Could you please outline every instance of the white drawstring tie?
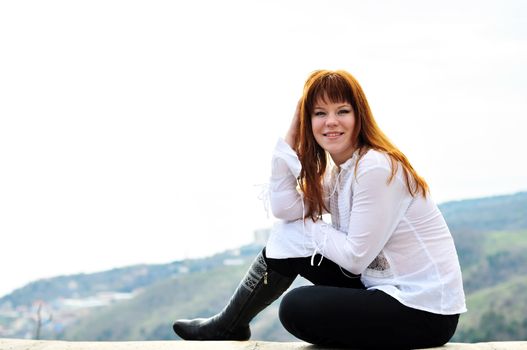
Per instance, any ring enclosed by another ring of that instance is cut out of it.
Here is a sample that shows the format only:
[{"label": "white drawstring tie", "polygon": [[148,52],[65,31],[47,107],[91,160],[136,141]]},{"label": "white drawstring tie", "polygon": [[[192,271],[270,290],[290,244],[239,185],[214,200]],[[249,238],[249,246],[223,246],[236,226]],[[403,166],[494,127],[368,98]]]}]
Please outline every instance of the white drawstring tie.
[{"label": "white drawstring tie", "polygon": [[263,184],[257,184],[253,185],[260,188],[260,191],[256,198],[261,201],[262,201],[262,204],[266,213],[266,218],[269,219],[270,217],[269,213],[270,209],[270,185],[269,183],[265,183]]},{"label": "white drawstring tie", "polygon": [[[315,257],[318,252],[323,253],[323,248],[325,247],[327,240],[327,234],[328,233],[324,232],[324,240],[320,246],[318,245],[314,238],[313,232],[311,232],[311,237],[312,243],[314,247],[314,251],[311,257],[311,266],[315,266]],[[337,175],[333,189],[328,197],[328,201],[332,197],[333,197],[339,187],[340,181],[340,177],[343,172],[344,171],[340,170]],[[321,258],[317,265],[320,266],[324,258],[324,257],[321,253]],[[329,224],[324,223],[321,226],[321,230]],[[304,221],[304,234],[305,232],[305,219]],[[313,222],[313,226],[317,223]],[[303,211],[303,217],[305,215]],[[304,205],[302,209],[304,210]]]}]

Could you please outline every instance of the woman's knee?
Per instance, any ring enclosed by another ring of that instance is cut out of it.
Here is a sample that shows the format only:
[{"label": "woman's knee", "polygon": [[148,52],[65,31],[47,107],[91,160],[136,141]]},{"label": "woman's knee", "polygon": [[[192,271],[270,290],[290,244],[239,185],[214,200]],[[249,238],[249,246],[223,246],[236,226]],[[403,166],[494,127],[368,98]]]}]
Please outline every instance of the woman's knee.
[{"label": "woman's knee", "polygon": [[285,329],[295,336],[301,339],[304,338],[302,334],[306,324],[309,324],[310,315],[306,312],[308,308],[308,302],[306,295],[313,286],[304,286],[293,289],[282,298],[279,309],[279,319]]},{"label": "woman's knee", "polygon": [[287,325],[290,325],[290,320],[296,312],[296,310],[298,307],[297,303],[298,303],[296,295],[299,288],[295,288],[284,295],[280,303],[279,310],[279,318],[281,322],[287,330]]}]

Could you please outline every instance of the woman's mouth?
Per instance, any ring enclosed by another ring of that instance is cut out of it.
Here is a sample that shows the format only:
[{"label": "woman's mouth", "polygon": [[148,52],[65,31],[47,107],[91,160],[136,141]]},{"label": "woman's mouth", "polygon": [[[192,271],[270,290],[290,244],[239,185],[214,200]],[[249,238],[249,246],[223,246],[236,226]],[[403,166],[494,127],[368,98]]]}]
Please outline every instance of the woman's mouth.
[{"label": "woman's mouth", "polygon": [[324,136],[330,139],[334,139],[339,137],[345,133],[341,132],[329,132],[327,133],[323,133],[323,137]]}]

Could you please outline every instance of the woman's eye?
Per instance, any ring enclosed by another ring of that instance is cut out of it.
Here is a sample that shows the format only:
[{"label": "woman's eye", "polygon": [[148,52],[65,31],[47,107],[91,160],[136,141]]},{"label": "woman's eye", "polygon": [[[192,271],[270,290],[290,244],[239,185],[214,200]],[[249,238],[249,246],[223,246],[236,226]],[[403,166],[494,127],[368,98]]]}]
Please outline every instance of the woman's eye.
[{"label": "woman's eye", "polygon": [[346,109],[342,109],[344,110],[340,110],[339,113],[340,114],[349,114],[350,112],[350,110]]},{"label": "woman's eye", "polygon": [[316,115],[314,116],[321,117],[325,115],[325,113],[321,111],[317,111],[313,114]]}]

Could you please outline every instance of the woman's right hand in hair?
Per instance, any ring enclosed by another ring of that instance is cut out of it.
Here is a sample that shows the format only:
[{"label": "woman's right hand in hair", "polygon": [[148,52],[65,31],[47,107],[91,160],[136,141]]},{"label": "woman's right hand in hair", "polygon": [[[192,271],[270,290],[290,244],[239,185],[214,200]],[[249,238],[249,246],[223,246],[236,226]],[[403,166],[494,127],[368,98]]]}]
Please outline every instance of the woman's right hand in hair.
[{"label": "woman's right hand in hair", "polygon": [[287,133],[285,137],[285,141],[290,147],[294,149],[297,140],[299,128],[300,120],[300,112],[301,100],[299,100],[297,104],[296,108],[291,124]]}]

